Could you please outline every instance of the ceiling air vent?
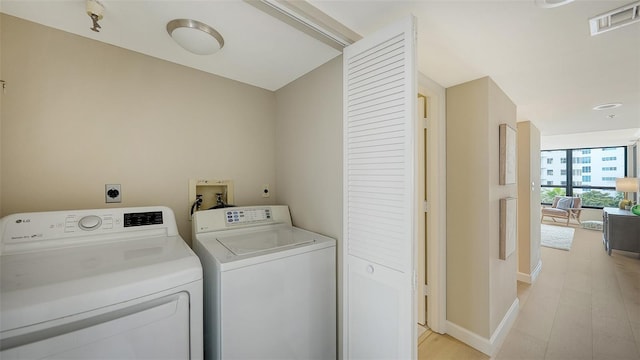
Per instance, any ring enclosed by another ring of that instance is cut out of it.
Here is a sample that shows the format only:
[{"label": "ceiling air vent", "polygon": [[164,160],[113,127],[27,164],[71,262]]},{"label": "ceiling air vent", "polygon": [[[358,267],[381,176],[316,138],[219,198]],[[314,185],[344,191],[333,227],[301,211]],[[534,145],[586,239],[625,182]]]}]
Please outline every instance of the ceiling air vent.
[{"label": "ceiling air vent", "polygon": [[591,36],[593,36],[612,30],[634,23],[640,21],[640,1],[635,2],[594,17],[589,20]]},{"label": "ceiling air vent", "polygon": [[553,8],[565,5],[569,3],[575,1],[573,0],[535,0],[536,4],[540,7],[545,8]]}]

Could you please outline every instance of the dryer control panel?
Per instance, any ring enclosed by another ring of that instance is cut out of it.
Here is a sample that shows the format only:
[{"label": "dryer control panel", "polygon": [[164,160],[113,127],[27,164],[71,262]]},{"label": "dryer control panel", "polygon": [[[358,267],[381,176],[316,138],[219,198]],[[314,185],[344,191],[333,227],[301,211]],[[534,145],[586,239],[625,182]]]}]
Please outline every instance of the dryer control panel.
[{"label": "dryer control panel", "polygon": [[0,252],[15,251],[27,251],[33,249],[50,248],[94,241],[106,241],[112,239],[117,239],[158,235],[173,236],[179,235],[172,210],[166,207],[137,207],[135,208],[123,208],[44,212],[13,214],[0,219]]}]

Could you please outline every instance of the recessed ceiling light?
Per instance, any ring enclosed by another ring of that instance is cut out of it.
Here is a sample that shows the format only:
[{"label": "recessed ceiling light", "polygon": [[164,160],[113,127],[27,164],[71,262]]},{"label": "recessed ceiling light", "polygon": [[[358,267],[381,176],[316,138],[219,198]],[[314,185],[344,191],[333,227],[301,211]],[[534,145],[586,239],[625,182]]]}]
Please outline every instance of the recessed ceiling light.
[{"label": "recessed ceiling light", "polygon": [[606,103],[608,104],[603,104],[593,107],[593,110],[606,110],[616,108],[622,106],[622,104],[620,103]]},{"label": "recessed ceiling light", "polygon": [[553,8],[568,4],[569,3],[575,1],[573,0],[535,0],[536,4],[540,7],[545,8]]}]

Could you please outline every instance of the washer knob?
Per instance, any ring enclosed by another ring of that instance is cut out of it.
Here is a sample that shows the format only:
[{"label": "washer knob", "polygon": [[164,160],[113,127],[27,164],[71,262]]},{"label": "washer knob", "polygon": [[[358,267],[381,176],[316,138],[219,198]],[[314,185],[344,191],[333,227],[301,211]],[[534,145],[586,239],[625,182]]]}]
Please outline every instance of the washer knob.
[{"label": "washer knob", "polygon": [[84,217],[79,220],[78,225],[81,229],[89,231],[99,228],[102,222],[101,218],[98,216],[93,215],[89,215]]}]

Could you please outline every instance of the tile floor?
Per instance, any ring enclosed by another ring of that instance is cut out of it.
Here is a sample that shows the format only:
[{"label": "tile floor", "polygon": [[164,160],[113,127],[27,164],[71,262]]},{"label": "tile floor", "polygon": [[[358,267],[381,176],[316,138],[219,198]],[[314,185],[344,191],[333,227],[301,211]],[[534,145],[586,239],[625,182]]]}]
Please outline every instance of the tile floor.
[{"label": "tile floor", "polygon": [[615,251],[609,257],[604,250],[600,232],[576,228],[572,247],[569,252],[542,247],[542,271],[533,285],[518,283],[518,294],[520,301],[520,312],[514,324],[496,358],[501,359],[633,359],[640,360],[640,260],[637,253],[631,253]]}]

